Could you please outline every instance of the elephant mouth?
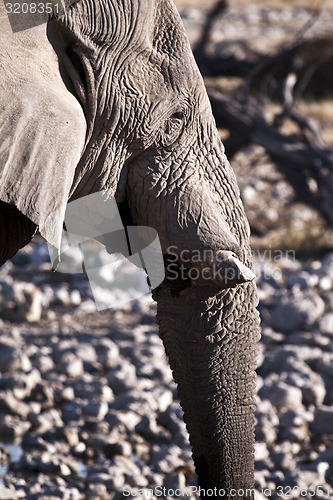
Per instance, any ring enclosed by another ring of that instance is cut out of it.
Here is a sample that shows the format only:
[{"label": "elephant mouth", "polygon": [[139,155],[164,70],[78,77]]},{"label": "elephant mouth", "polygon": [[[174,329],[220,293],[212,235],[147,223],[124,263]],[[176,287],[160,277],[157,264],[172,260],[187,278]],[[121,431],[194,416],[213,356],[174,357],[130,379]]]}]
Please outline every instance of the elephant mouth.
[{"label": "elephant mouth", "polygon": [[255,279],[255,273],[248,267],[236,256],[234,252],[226,250],[219,250],[217,251],[207,250],[200,252],[191,252],[185,257],[184,252],[175,258],[176,254],[164,254],[165,278],[162,284],[163,287],[168,287],[176,293],[189,288],[210,288],[218,290],[235,287],[235,286]]},{"label": "elephant mouth", "polygon": [[[235,287],[240,284],[255,280],[255,273],[241,261],[240,255],[236,255],[237,246],[230,234],[226,240],[229,244],[229,248],[235,247],[232,249],[210,249],[199,243],[200,249],[187,249],[183,246],[182,242],[178,245],[170,245],[167,247],[165,240],[162,246],[165,273],[165,277],[160,287],[169,289],[173,293],[178,294],[183,290],[191,288],[211,288],[215,293],[219,290]],[[126,200],[119,205],[119,210],[124,227],[133,225],[133,220]],[[115,244],[113,239],[110,247],[110,252],[115,251]],[[142,248],[152,241],[143,239],[142,244]],[[195,243],[189,246],[195,246]]]}]

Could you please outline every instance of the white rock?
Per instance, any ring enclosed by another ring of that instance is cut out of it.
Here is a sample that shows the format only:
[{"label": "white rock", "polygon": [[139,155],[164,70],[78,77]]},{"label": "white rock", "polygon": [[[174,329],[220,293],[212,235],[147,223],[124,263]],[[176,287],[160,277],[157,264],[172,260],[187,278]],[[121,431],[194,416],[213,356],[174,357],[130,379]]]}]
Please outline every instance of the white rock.
[{"label": "white rock", "polygon": [[163,446],[153,453],[152,460],[151,459],[153,469],[158,472],[163,472],[167,474],[173,473],[179,467],[184,465],[184,461],[181,457],[182,451],[178,446],[173,445],[169,446]]},{"label": "white rock", "polygon": [[0,496],[1,500],[16,500],[20,497],[19,496],[15,491],[10,488],[5,487],[4,485],[0,484]]},{"label": "white rock", "polygon": [[305,405],[309,405],[313,404],[317,406],[323,403],[326,395],[326,390],[324,382],[320,375],[314,372],[304,363],[306,369],[296,371],[288,374],[288,375],[281,377],[285,382],[299,388],[302,392],[303,402]]},{"label": "white rock", "polygon": [[289,409],[302,408],[302,391],[298,388],[287,384],[283,382],[273,383],[273,384],[264,386],[259,392],[260,397],[268,399],[272,404],[275,407],[279,410],[284,409]]},{"label": "white rock", "polygon": [[83,406],[83,413],[88,416],[93,417],[99,420],[103,420],[103,419],[108,412],[109,408],[108,404],[105,402],[89,402],[87,405]]},{"label": "white rock", "polygon": [[109,422],[112,429],[118,427],[119,427],[120,431],[123,429],[129,432],[133,432],[137,424],[141,421],[141,417],[133,411],[115,410],[112,410],[106,415],[105,420]]},{"label": "white rock", "polygon": [[54,290],[54,297],[53,302],[60,305],[67,306],[71,304],[69,293],[67,289],[67,288],[62,287]]},{"label": "white rock", "polygon": [[118,366],[122,363],[122,358],[120,355],[119,348],[112,340],[105,338],[101,338],[95,347],[97,353],[99,364],[100,362],[104,369],[110,369],[114,368]]},{"label": "white rock", "polygon": [[325,314],[324,314],[320,320],[319,323],[319,328],[322,333],[325,334],[333,336],[333,312],[329,312]]},{"label": "white rock", "polygon": [[325,276],[321,278],[320,277],[318,285],[321,290],[326,291],[331,290],[333,286],[332,278],[329,277],[329,276]]},{"label": "white rock", "polygon": [[34,431],[38,434],[42,434],[48,431],[52,430],[57,427],[63,427],[63,422],[61,418],[60,414],[57,409],[52,408],[34,417],[33,425],[34,427]]},{"label": "white rock", "polygon": [[53,361],[51,356],[45,355],[39,355],[37,359],[34,362],[34,366],[43,374],[47,372],[49,372],[55,368],[55,365]]},{"label": "white rock", "polygon": [[269,456],[269,452],[268,450],[265,442],[256,442],[255,445],[255,460],[258,461],[264,460],[268,458]]},{"label": "white rock", "polygon": [[74,289],[69,292],[69,296],[71,304],[76,306],[80,304],[81,302],[81,295],[79,291]]},{"label": "white rock", "polygon": [[257,421],[255,431],[256,436],[256,440],[271,444],[275,442],[277,438],[277,430],[279,423],[279,419],[276,410],[272,405],[272,404],[268,399],[258,400],[257,405],[256,417]]},{"label": "white rock", "polygon": [[82,376],[84,372],[84,368],[82,360],[76,356],[73,352],[68,351],[64,353],[61,359],[60,368],[61,372],[64,372],[68,376],[74,378]]},{"label": "white rock", "polygon": [[310,328],[316,320],[317,320],[323,315],[325,308],[325,303],[320,297],[312,292],[308,292],[307,294],[298,294],[295,296],[286,297],[282,300],[280,305],[274,308],[271,313],[271,323],[272,327],[278,330],[287,332],[305,328]]}]

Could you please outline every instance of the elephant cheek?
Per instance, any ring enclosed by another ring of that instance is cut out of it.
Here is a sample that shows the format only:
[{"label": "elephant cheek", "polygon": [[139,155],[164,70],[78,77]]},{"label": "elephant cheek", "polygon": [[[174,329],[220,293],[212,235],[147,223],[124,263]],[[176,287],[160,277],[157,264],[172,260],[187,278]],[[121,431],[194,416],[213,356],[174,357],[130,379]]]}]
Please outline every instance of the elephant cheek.
[{"label": "elephant cheek", "polygon": [[[254,283],[249,283],[232,289],[226,290],[215,296],[211,295],[208,289],[195,290],[187,289],[175,297],[169,289],[163,288],[156,292],[154,297],[158,303],[158,321],[160,332],[176,383],[190,437],[199,485],[202,488],[217,488],[225,490],[224,498],[254,498],[252,490],[254,486],[254,406],[256,350],[256,343],[259,339],[258,315],[255,309]],[[231,490],[249,490],[236,497]]]},{"label": "elephant cheek", "polygon": [[[185,181],[178,179],[180,175],[177,169],[165,170],[164,174],[160,174],[156,164],[154,169],[146,162],[138,163],[129,170],[128,179],[128,202],[132,217],[136,224],[151,226],[158,232],[162,249],[166,262],[177,263],[184,272],[178,272],[179,275],[191,274],[198,277],[192,285],[201,287],[210,284],[221,289],[233,287],[238,284],[253,280],[255,276],[251,269],[244,264],[244,258],[238,232],[232,232],[226,211],[221,208],[218,197],[211,188],[207,180],[200,178],[197,171],[192,167],[187,167]],[[175,276],[173,266],[171,275]],[[227,207],[231,205],[227,199]],[[236,200],[231,200],[234,205]],[[166,271],[168,276],[168,267]]]}]

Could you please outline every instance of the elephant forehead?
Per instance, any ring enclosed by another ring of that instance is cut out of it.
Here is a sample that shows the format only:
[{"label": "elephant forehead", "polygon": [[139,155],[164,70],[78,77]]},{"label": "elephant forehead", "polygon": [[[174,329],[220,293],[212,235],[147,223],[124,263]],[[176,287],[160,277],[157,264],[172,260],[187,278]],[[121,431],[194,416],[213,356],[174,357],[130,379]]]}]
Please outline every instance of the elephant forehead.
[{"label": "elephant forehead", "polygon": [[203,83],[193,57],[190,45],[179,15],[171,0],[120,0],[116,3],[109,0],[81,0],[68,13],[66,18],[62,20],[75,33],[86,40],[87,46],[91,47],[93,41],[95,75],[102,83],[102,89],[118,82],[124,82],[125,92],[127,88],[134,94],[152,95],[154,97],[163,96],[173,89],[178,90],[185,88],[191,89]]},{"label": "elephant forehead", "polygon": [[157,1],[154,23],[154,31],[152,37],[149,58],[150,67],[156,68],[160,73],[164,81],[165,85],[179,91],[186,89],[191,92],[202,88],[202,79],[194,59],[188,38],[185,31],[179,15],[174,5],[171,1]]},{"label": "elephant forehead", "polygon": [[203,90],[201,77],[196,67],[192,63],[192,58],[187,56],[185,53],[178,54],[178,57],[172,57],[152,47],[139,54],[133,53],[132,57],[128,59],[122,70],[120,82],[124,84],[124,87],[139,95],[148,96],[157,100],[162,100],[168,97],[170,100],[179,94],[195,95],[199,96]]}]

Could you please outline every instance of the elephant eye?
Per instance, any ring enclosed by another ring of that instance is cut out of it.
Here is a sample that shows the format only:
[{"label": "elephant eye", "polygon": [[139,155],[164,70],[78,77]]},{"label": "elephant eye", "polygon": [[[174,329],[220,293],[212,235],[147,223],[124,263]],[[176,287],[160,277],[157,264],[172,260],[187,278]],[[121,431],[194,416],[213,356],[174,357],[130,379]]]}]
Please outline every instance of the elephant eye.
[{"label": "elephant eye", "polygon": [[173,113],[170,118],[173,120],[181,120],[182,122],[183,118],[183,113],[181,112],[175,112],[177,113]]},{"label": "elephant eye", "polygon": [[166,128],[167,134],[170,130],[170,132],[181,127],[183,123],[183,117],[184,119],[183,113],[179,112],[175,112],[177,113],[173,113],[167,121],[166,124]]},{"label": "elephant eye", "polygon": [[172,144],[176,140],[177,140],[181,133],[183,128],[184,122],[184,116],[182,112],[174,112],[165,122],[164,131],[162,134],[162,139],[163,145],[168,145]]}]

